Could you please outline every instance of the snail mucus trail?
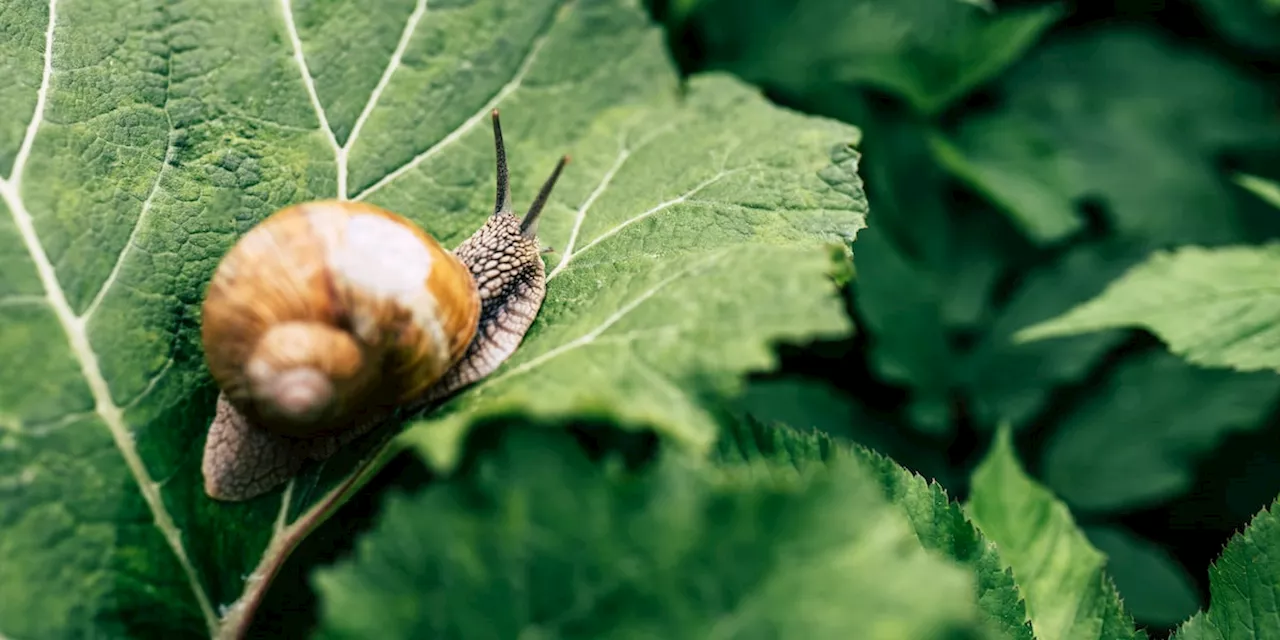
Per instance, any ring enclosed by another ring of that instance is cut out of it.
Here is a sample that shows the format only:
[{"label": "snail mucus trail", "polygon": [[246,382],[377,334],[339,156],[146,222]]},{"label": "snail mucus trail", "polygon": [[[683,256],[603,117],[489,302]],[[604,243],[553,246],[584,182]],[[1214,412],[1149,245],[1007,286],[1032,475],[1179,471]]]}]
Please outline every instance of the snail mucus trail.
[{"label": "snail mucus trail", "polygon": [[497,196],[493,215],[472,235],[451,252],[408,219],[362,202],[320,201],[292,205],[273,213],[238,240],[223,258],[210,282],[202,308],[201,331],[206,363],[220,391],[202,460],[205,493],[216,500],[243,501],[266,493],[293,478],[307,460],[323,460],[399,411],[418,411],[489,375],[516,350],[540,309],[545,293],[546,273],[536,232],[540,215],[568,158],[562,157],[522,219],[513,213],[506,158],[497,110],[492,115],[497,173]]}]

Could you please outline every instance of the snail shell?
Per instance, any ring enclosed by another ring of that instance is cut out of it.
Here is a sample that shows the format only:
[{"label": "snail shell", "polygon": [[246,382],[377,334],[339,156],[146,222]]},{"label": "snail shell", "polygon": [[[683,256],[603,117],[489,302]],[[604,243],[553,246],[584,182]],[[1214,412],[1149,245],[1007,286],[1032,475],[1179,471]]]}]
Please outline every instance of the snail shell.
[{"label": "snail shell", "polygon": [[203,307],[202,337],[207,365],[216,383],[247,419],[267,430],[289,437],[310,437],[332,432],[378,407],[391,407],[421,395],[463,356],[476,333],[482,305],[475,279],[461,260],[409,220],[369,204],[320,200],[281,209],[248,232],[224,257],[212,278]]},{"label": "snail shell", "polygon": [[497,181],[494,211],[478,229],[451,252],[408,220],[368,204],[342,201],[309,202],[282,209],[254,227],[231,248],[212,277],[203,306],[202,339],[207,366],[221,390],[206,439],[201,466],[206,494],[215,500],[240,501],[260,496],[292,479],[307,460],[322,461],[378,426],[398,410],[413,411],[439,401],[492,373],[516,350],[534,321],[546,293],[545,267],[537,237],[538,219],[568,158],[562,157],[522,218],[513,209],[499,116],[492,113]]}]

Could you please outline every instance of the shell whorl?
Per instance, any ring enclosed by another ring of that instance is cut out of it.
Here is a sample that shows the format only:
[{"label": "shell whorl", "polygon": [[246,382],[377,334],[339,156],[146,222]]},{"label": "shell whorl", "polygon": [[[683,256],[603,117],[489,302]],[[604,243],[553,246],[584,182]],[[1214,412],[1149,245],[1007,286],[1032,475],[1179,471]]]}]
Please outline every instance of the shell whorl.
[{"label": "shell whorl", "polygon": [[460,359],[475,335],[480,313],[479,293],[469,270],[453,254],[408,220],[364,203],[322,201],[292,206],[277,212],[248,232],[224,257],[213,277],[203,308],[202,337],[211,374],[233,404],[255,423],[285,436],[303,437],[338,432],[366,415],[393,406],[423,393]]}]

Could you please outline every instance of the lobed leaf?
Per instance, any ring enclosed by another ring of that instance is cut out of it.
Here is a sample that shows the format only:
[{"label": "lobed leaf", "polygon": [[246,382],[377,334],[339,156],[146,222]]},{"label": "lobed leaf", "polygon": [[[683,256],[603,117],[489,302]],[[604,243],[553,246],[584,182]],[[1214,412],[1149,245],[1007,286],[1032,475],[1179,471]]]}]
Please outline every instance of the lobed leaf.
[{"label": "lobed leaf", "polygon": [[993,541],[1008,564],[1024,598],[1035,637],[1039,640],[1146,638],[1146,633],[1135,630],[1133,622],[1124,609],[1114,585],[1104,571],[1105,557],[1093,547],[1078,528],[1068,509],[1047,490],[1026,475],[1013,450],[1011,431],[1007,426],[998,430],[992,448],[974,471],[971,496],[966,506],[967,512],[984,535]]},{"label": "lobed leaf", "polygon": [[1261,510],[1243,531],[1233,536],[1209,570],[1210,605],[1207,610],[1198,613],[1185,622],[1171,635],[1170,640],[1199,640],[1203,639],[1226,640],[1269,638],[1280,634],[1280,611],[1276,604],[1280,596],[1280,524],[1276,511],[1278,503],[1274,501],[1268,507]]},{"label": "lobed leaf", "polygon": [[1209,367],[1230,367],[1241,371],[1280,370],[1280,297],[1272,281],[1280,262],[1280,244],[1210,248],[1191,246],[1156,252],[1107,287],[1101,294],[1058,316],[1021,329],[1016,338],[1023,342],[1123,327],[1141,327],[1156,334],[1172,352],[1196,364]]},{"label": "lobed leaf", "polygon": [[495,452],[484,454],[448,483],[389,499],[379,523],[360,542],[352,558],[316,572],[314,580],[323,598],[320,638],[432,638],[598,637],[673,638],[841,636],[853,629],[864,638],[948,638],[978,633],[970,577],[960,568],[924,551],[863,469],[852,463],[801,475],[724,472],[669,454],[637,473],[625,473],[617,464],[589,463],[569,435],[526,429],[504,435]]},{"label": "lobed leaf", "polygon": [[726,76],[698,76],[683,88],[657,30],[640,8],[625,0],[479,0],[469,3],[381,0],[373,3],[137,0],[89,3],[55,1],[7,6],[0,14],[0,64],[8,81],[0,92],[0,362],[0,567],[0,630],[10,637],[237,635],[291,548],[378,469],[390,451],[370,437],[268,496],[241,504],[214,503],[202,491],[198,463],[215,396],[202,362],[198,326],[203,287],[221,255],[237,236],[278,207],[314,198],[360,198],[407,215],[451,247],[476,228],[492,208],[494,169],[488,112],[501,106],[515,197],[528,203],[560,154],[574,155],[545,214],[541,240],[555,248],[547,302],[521,351],[485,385],[457,398],[441,428],[462,431],[480,408],[523,409],[547,415],[593,410],[647,422],[692,450],[708,448],[714,431],[700,393],[735,387],[739,374],[773,366],[772,344],[850,330],[829,278],[833,246],[845,253],[865,215],[852,127],[775,108],[753,90]]}]

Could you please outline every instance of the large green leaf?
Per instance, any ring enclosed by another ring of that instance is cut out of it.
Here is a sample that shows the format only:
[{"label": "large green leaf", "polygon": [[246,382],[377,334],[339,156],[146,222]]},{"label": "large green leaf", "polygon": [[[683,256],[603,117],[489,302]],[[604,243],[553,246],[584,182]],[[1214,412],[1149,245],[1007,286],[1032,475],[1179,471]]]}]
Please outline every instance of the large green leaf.
[{"label": "large green leaf", "polygon": [[1198,613],[1179,627],[1170,640],[1253,640],[1280,636],[1280,610],[1276,607],[1280,596],[1280,519],[1276,512],[1278,503],[1273,501],[1269,507],[1260,511],[1242,532],[1232,537],[1219,557],[1209,569],[1210,605],[1206,611]]},{"label": "large green leaf", "polygon": [[996,11],[965,0],[814,0],[798,3],[791,0],[701,0],[687,20],[694,23],[710,66],[728,69],[749,80],[799,93],[831,83],[861,84],[896,93],[923,112],[936,113],[998,73],[1034,44],[1038,37],[1064,14],[1060,3],[1047,3],[1036,7]]},{"label": "large green leaf", "polygon": [[[1054,243],[1081,226],[1070,222],[1089,201],[1100,205],[1117,234],[1157,245],[1192,243],[1218,244],[1246,239],[1255,221],[1244,204],[1251,204],[1218,168],[1219,156],[1224,152],[1272,148],[1280,139],[1280,126],[1274,117],[1274,91],[1216,58],[1155,31],[1133,27],[1102,27],[1073,33],[1044,44],[1011,70],[999,87],[1000,102],[995,110],[973,112],[963,119],[951,143],[940,144],[941,157],[960,177],[1001,205],[1034,241]],[[1274,230],[1274,212],[1266,211],[1259,222]]]},{"label": "large green leaf", "polygon": [[997,550],[966,517],[959,504],[951,501],[943,488],[904,468],[891,459],[861,446],[816,432],[805,432],[783,425],[769,426],[753,420],[743,420],[728,424],[719,446],[719,459],[730,466],[745,465],[773,474],[808,473],[824,466],[855,463],[870,470],[880,485],[885,497],[904,510],[918,540],[926,548],[960,563],[973,573],[979,609],[991,632],[1000,638],[1029,640],[1032,636],[1026,617],[1026,609],[1013,579]]},{"label": "large green leaf", "polygon": [[1125,611],[1113,583],[1104,571],[1105,557],[1092,546],[1077,526],[1068,509],[1047,490],[1025,474],[1012,446],[1011,429],[998,429],[992,448],[974,472],[971,496],[966,506],[969,514],[982,532],[995,543],[1003,559],[1011,566],[1014,578],[1024,598],[1037,640],[1112,640],[1120,638],[1147,638],[1145,633],[1134,629],[1133,621]]},{"label": "large green leaf", "polygon": [[764,473],[741,467],[726,471],[667,455],[638,473],[627,473],[611,459],[593,465],[567,434],[525,429],[504,435],[496,451],[482,454],[450,482],[411,496],[390,497],[378,525],[360,541],[352,558],[315,574],[323,605],[320,637],[381,638],[779,638],[856,636],[871,639],[980,637],[971,577],[962,569],[922,549],[904,519],[884,498],[873,480],[853,461],[807,473]]},{"label": "large green leaf", "polygon": [[773,366],[772,343],[850,329],[828,277],[832,242],[842,247],[862,225],[865,209],[856,172],[856,129],[774,108],[752,90],[725,76],[702,76],[682,88],[657,30],[638,7],[623,0],[484,0],[428,6],[423,0],[364,2],[61,2],[8,4],[0,14],[5,87],[0,88],[0,269],[0,362],[0,593],[0,633],[14,637],[231,635],[241,629],[288,552],[383,461],[368,438],[279,491],[243,504],[214,503],[202,493],[198,462],[215,397],[201,362],[197,323],[203,287],[222,253],[239,234],[278,207],[318,197],[359,197],[407,215],[452,246],[480,224],[492,206],[494,170],[489,111],[502,106],[516,196],[527,203],[562,152],[574,157],[549,206],[541,238],[555,248],[546,307],[510,365],[452,406],[452,433],[464,430],[467,412],[487,403],[551,414],[588,410],[648,422],[694,451],[710,445],[714,425],[699,402],[707,390],[733,388],[740,372]]},{"label": "large green leaf", "polygon": [[1119,327],[1142,327],[1158,335],[1173,352],[1196,364],[1212,367],[1231,367],[1241,371],[1280,370],[1280,295],[1273,281],[1280,266],[1280,244],[1210,248],[1190,246],[1171,251],[1159,251],[1115,281],[1103,293],[1058,316],[1022,329],[1017,339],[1026,341],[1080,334]]},{"label": "large green leaf", "polygon": [[1231,432],[1264,428],[1280,397],[1280,377],[1268,372],[1248,373],[1196,367],[1167,352],[1158,351],[1124,359],[1097,392],[1073,407],[1055,429],[1044,449],[1044,478],[1049,487],[1073,507],[1089,510],[1114,510],[1147,507],[1180,495],[1193,487],[1196,463],[1213,451],[1214,446]]}]

